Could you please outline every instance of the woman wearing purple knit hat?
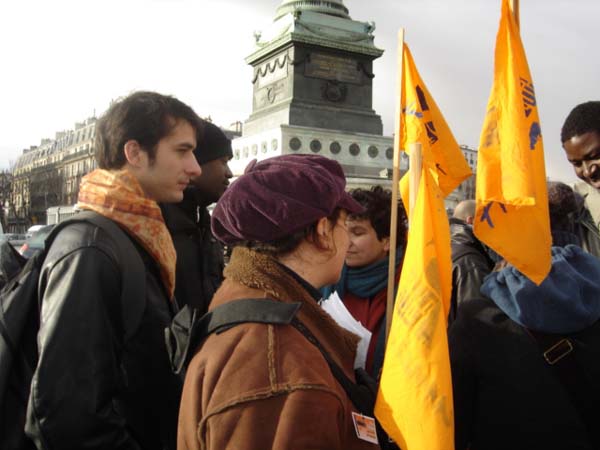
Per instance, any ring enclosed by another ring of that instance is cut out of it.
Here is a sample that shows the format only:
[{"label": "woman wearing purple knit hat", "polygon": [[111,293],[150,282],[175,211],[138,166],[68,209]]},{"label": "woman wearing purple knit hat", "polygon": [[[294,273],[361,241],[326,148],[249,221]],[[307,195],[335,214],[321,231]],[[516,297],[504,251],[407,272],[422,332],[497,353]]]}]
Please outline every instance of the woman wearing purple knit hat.
[{"label": "woman wearing purple knit hat", "polygon": [[233,248],[231,259],[224,272],[225,280],[212,299],[210,310],[214,312],[223,306],[249,299],[270,300],[294,309],[295,315],[289,323],[274,324],[268,318],[261,323],[245,322],[211,334],[204,341],[188,366],[179,419],[178,448],[183,449],[377,449],[374,421],[362,415],[338,380],[344,378],[352,384],[355,380],[353,366],[358,338],[338,326],[318,304],[321,297],[318,289],[338,280],[349,243],[345,222],[346,216],[362,212],[363,208],[345,192],[345,177],[338,162],[316,155],[285,155],[250,164],[219,200],[212,216],[212,231],[217,238]]}]

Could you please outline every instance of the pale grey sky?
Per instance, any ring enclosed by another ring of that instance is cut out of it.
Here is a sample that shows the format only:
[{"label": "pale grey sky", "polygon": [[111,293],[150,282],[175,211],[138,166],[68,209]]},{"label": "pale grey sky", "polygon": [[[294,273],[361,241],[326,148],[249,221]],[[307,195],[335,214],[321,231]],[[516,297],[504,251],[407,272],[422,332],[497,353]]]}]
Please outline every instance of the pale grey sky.
[{"label": "pale grey sky", "polygon": [[[243,60],[252,51],[253,31],[263,29],[272,19],[281,0],[90,0],[22,0],[18,2],[0,2],[0,168],[5,168],[25,149],[60,130],[72,128],[74,123],[106,109],[111,99],[139,89],[148,89],[174,95],[193,106],[199,114],[211,116],[216,123],[223,125],[247,118],[251,108],[251,70]],[[493,54],[500,13],[500,0],[343,0],[354,20],[376,21],[375,44],[386,51],[375,63],[374,108],[383,118],[385,135],[392,134],[396,88],[396,34],[403,26],[417,66],[459,143],[477,147],[493,75]],[[575,179],[563,155],[559,140],[560,126],[571,108],[582,101],[599,98],[600,65],[595,35],[600,14],[600,2],[596,0],[520,0],[521,32],[536,89],[549,176],[566,181]]]}]

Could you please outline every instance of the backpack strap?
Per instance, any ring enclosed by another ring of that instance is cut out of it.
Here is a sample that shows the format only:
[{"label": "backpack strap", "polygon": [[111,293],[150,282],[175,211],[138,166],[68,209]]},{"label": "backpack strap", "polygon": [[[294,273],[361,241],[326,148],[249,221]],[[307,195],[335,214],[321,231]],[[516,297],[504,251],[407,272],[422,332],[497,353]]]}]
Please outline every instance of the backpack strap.
[{"label": "backpack strap", "polygon": [[374,417],[374,406],[377,389],[375,381],[362,369],[357,370],[357,375],[360,375],[362,384],[357,384],[346,376],[342,368],[337,364],[310,330],[300,321],[295,317],[290,324],[295,328],[312,344],[320,351],[328,365],[333,375],[344,390],[353,404],[361,414]]},{"label": "backpack strap", "polygon": [[595,445],[594,448],[600,448],[600,431],[598,427],[597,412],[598,398],[594,394],[595,390],[584,373],[574,354],[575,346],[569,336],[542,333],[525,328],[526,332],[533,338],[542,353],[545,363],[565,389],[582,422],[588,430],[588,436]]},{"label": "backpack strap", "polygon": [[382,450],[400,450],[393,440],[391,440],[379,422],[375,417],[374,412],[375,404],[378,388],[377,381],[365,370],[361,368],[355,370],[356,383],[347,377],[342,368],[337,364],[310,330],[300,321],[295,317],[291,323],[300,333],[304,335],[309,342],[319,349],[329,367],[331,372],[342,388],[358,412],[365,416],[368,416],[375,419],[378,442]]},{"label": "backpack strap", "polygon": [[170,326],[164,330],[167,344],[167,348],[173,371],[178,374],[185,369],[198,348],[211,333],[220,333],[236,325],[249,322],[254,323],[289,325],[301,306],[301,303],[285,303],[263,298],[235,300],[217,307],[200,317],[197,309],[185,305],[175,317]]},{"label": "backpack strap", "polygon": [[118,317],[122,320],[117,324],[124,336],[124,340],[128,341],[137,330],[138,326],[142,319],[146,304],[145,300],[146,280],[146,268],[141,256],[127,232],[111,219],[93,211],[83,210],[63,222],[59,223],[52,231],[45,241],[45,250],[46,254],[55,238],[62,229],[74,223],[89,223],[98,227],[108,234],[115,244],[122,283],[121,288],[121,312],[114,311],[114,317]]}]

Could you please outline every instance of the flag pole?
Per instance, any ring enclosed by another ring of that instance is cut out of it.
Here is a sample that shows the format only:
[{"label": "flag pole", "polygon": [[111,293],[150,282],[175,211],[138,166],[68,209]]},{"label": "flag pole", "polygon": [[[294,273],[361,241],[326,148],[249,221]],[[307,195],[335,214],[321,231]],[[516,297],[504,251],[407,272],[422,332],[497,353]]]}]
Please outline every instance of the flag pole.
[{"label": "flag pole", "polygon": [[510,7],[516,22],[518,28],[519,27],[520,29],[520,23],[519,4],[519,0],[510,0]]},{"label": "flag pole", "polygon": [[400,135],[401,107],[403,64],[404,36],[404,28],[400,28],[398,32],[397,67],[397,87],[396,85],[397,98],[394,132],[394,145],[393,160],[391,209],[390,228],[390,241],[387,294],[386,319],[386,341],[389,334],[393,315],[394,301],[394,293],[396,274],[396,259],[397,231],[399,191],[400,169]]}]

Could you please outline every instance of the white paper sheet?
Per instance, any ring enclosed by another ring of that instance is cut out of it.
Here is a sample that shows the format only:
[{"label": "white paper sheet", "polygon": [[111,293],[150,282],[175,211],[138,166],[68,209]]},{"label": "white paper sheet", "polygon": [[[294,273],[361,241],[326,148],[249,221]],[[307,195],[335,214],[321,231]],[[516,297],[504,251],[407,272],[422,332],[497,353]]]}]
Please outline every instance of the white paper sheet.
[{"label": "white paper sheet", "polygon": [[368,349],[372,333],[353,317],[341,300],[337,292],[333,292],[329,298],[322,301],[321,305],[340,326],[360,337],[355,360],[354,368],[365,368]]}]

